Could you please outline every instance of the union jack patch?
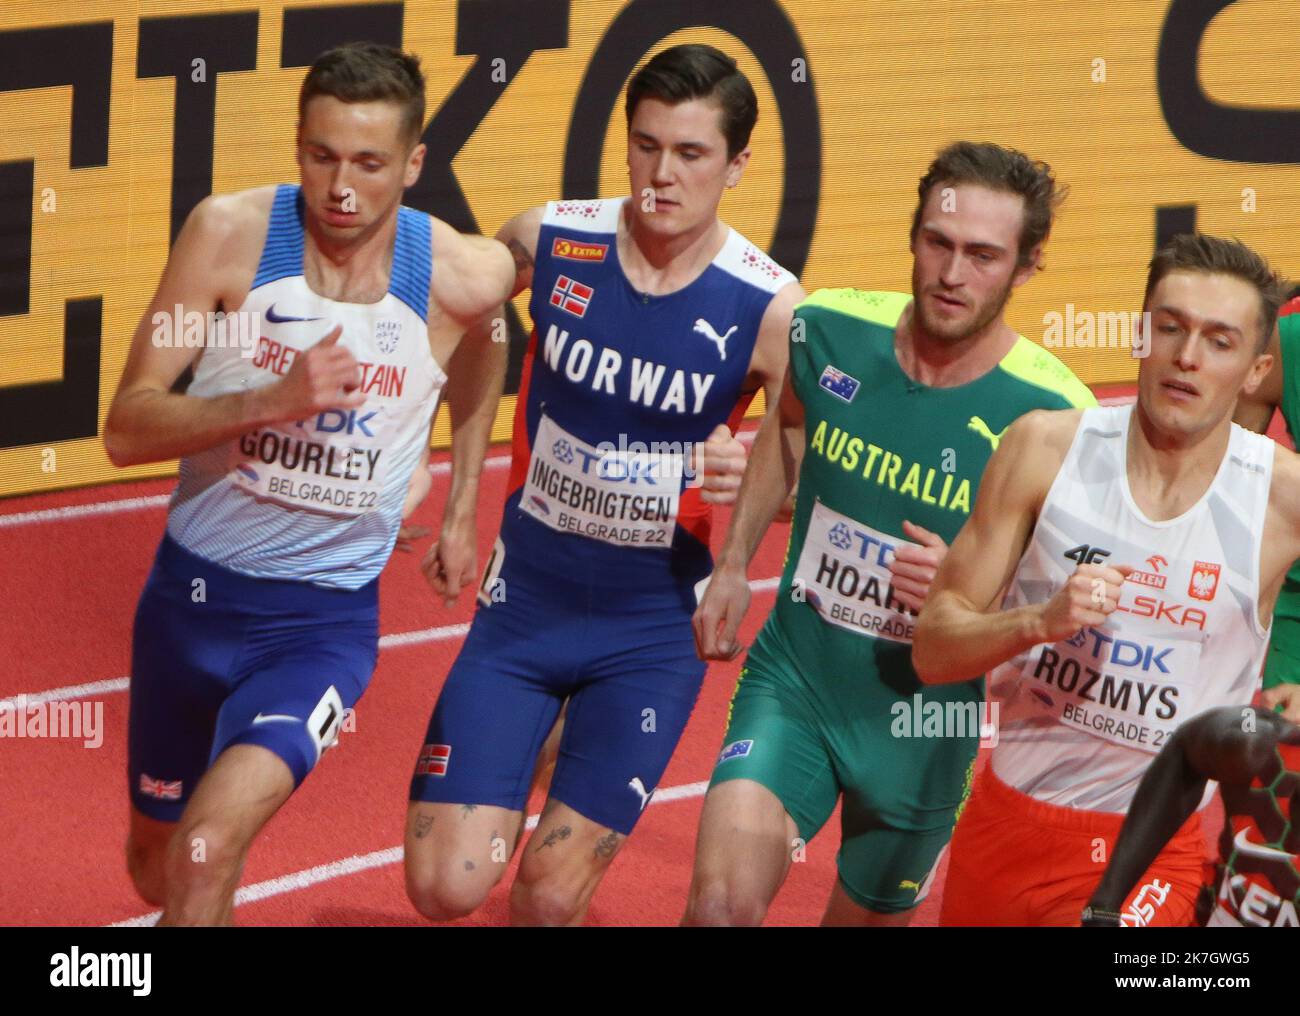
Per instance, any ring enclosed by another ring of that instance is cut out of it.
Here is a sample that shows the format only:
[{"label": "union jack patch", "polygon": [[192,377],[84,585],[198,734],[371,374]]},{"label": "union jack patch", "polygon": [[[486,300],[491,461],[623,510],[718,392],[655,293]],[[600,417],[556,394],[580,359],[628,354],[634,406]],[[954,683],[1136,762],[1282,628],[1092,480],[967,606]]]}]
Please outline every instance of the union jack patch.
[{"label": "union jack patch", "polygon": [[155,779],[141,772],[139,784],[139,789],[142,794],[161,800],[180,800],[182,793],[182,780],[170,781]]}]

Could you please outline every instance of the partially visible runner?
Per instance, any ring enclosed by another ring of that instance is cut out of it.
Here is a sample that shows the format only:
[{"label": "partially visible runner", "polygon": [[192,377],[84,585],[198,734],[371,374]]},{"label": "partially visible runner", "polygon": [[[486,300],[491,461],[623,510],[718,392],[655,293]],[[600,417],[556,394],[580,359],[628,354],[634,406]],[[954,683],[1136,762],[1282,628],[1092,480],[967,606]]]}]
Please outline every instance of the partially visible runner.
[{"label": "partially visible runner", "polygon": [[1278,716],[1248,706],[1213,709],[1184,723],[1166,743],[1141,780],[1107,867],[1082,916],[1082,924],[1095,927],[1132,925],[1149,914],[1121,913],[1121,908],[1141,875],[1201,804],[1210,780],[1218,781],[1226,815],[1213,887],[1204,887],[1199,923],[1212,926],[1300,927],[1300,827],[1291,818],[1300,816],[1300,728]]},{"label": "partially visible runner", "polygon": [[[1234,422],[1260,433],[1268,431],[1275,410],[1280,410],[1293,442],[1300,431],[1300,297],[1295,297],[1281,308],[1268,351],[1273,358],[1273,367],[1255,392],[1243,395],[1237,405]],[[1294,565],[1287,574],[1274,609],[1272,631],[1264,668],[1263,701],[1269,707],[1283,705],[1285,717],[1292,722],[1300,722],[1300,565]]]},{"label": "partially visible runner", "polygon": [[[1150,314],[1135,406],[1028,415],[1011,427],[990,465],[973,513],[945,559],[918,623],[913,659],[923,680],[941,684],[985,672],[1001,706],[999,738],[955,829],[940,918],[943,924],[1073,925],[1096,882],[1099,863],[1111,849],[1140,780],[1153,757],[1185,719],[1217,705],[1248,704],[1258,684],[1271,610],[1285,571],[1300,553],[1300,457],[1230,422],[1239,393],[1253,391],[1271,366],[1265,347],[1285,290],[1261,257],[1239,243],[1200,235],[1175,237],[1151,261],[1142,309]],[[1140,924],[1181,925],[1190,921],[1202,875],[1200,812],[1190,818],[1148,870],[1124,908]]]},{"label": "partially visible runner", "polygon": [[[403,191],[417,180],[423,162],[424,80],[416,58],[372,43],[328,51],[313,64],[301,88],[297,146],[302,182],[206,198],[189,216],[137,331],[103,439],[118,466],[182,457],[166,531],[134,621],[128,771],[132,808],[127,864],[140,895],[163,908],[163,924],[228,924],[247,849],[258,832],[318,762],[370,681],[378,650],[378,575],[391,554],[403,518],[427,490],[427,475],[412,475],[424,458],[439,392],[446,388],[454,426],[452,491],[432,568],[451,587],[474,581],[476,483],[504,373],[504,345],[489,343],[490,327],[468,328],[503,302],[514,276],[510,253],[494,240],[462,236],[440,221],[400,205]],[[206,347],[162,342],[161,321],[219,310],[236,313],[209,334]],[[170,390],[188,365],[195,376],[185,395]],[[237,332],[257,342],[252,349],[225,341]]]},{"label": "partially visible runner", "polygon": [[[751,598],[745,572],[774,514],[798,477],[798,497],[786,564],[774,608],[750,651],[732,701],[728,728],[702,815],[686,923],[759,924],[800,849],[825,823],[842,797],[840,871],[823,920],[828,924],[906,924],[925,894],[966,790],[979,739],[981,680],[930,690],[918,682],[909,657],[914,620],[947,545],[967,517],[986,462],[1013,420],[1031,409],[1096,405],[1090,393],[1057,358],[1011,329],[1002,316],[1012,291],[1038,272],[1055,209],[1062,196],[1047,166],[997,145],[962,142],[941,151],[920,182],[911,235],[913,295],[847,289],[818,291],[796,309],[787,382],[760,427],[725,546],[694,622],[700,654],[708,659],[730,659],[740,651],[735,637]],[[944,736],[919,736],[925,708],[962,712],[969,724]]]},{"label": "partially visible runner", "polygon": [[[710,573],[708,500],[732,501],[744,468],[744,450],[731,433],[758,387],[773,404],[784,372],[791,309],[804,296],[796,280],[718,218],[720,198],[743,176],[758,107],[752,87],[731,58],[709,46],[686,45],[661,51],[632,77],[626,96],[631,198],[554,202],[518,215],[497,234],[516,254],[516,291],[531,287],[533,329],[517,405],[513,465],[500,537],[485,573],[473,626],[440,694],[412,780],[405,843],[406,891],[421,914],[442,921],[477,910],[502,875],[519,840],[534,762],[566,699],[568,706],[547,804],[524,853],[510,898],[514,924],[579,924],[606,869],[650,801],[695,703],[705,669],[694,653],[690,624],[698,584]],[[684,487],[683,469],[692,465],[704,483]]]}]

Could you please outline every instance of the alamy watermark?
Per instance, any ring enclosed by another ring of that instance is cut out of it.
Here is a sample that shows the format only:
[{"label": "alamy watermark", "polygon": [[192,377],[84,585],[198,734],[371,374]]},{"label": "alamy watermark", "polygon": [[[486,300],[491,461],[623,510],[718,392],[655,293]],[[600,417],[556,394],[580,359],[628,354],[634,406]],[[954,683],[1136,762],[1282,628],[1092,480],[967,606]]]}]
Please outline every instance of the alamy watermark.
[{"label": "alamy watermark", "polygon": [[178,303],[173,311],[156,311],[151,318],[153,329],[151,340],[155,348],[238,348],[244,358],[253,358],[262,331],[262,314],[256,311],[214,312],[185,311]]},{"label": "alamy watermark", "polygon": [[1043,317],[1044,332],[1042,344],[1049,349],[1130,349],[1134,358],[1144,358],[1150,352],[1151,318],[1150,312],[1099,312],[1076,309],[1074,304],[1067,302],[1064,313],[1049,310]]},{"label": "alamy watermark", "polygon": [[72,701],[30,701],[27,695],[22,694],[0,701],[0,738],[38,738],[82,740],[85,748],[99,748],[103,742],[103,703],[99,701],[80,700]]},{"label": "alamy watermark", "polygon": [[910,700],[898,700],[891,707],[892,720],[889,731],[896,738],[979,738],[980,746],[990,748],[998,745],[1000,706],[997,701],[926,701],[920,693],[915,693]]}]

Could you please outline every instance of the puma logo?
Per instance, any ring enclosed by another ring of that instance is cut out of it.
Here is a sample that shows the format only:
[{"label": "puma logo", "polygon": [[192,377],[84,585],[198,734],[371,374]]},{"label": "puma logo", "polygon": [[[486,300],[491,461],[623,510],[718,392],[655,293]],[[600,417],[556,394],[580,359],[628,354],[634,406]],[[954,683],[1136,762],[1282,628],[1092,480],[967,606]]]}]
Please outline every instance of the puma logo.
[{"label": "puma logo", "polygon": [[904,879],[900,881],[899,889],[911,889],[919,894],[922,885],[918,882]]},{"label": "puma logo", "polygon": [[700,317],[694,324],[694,331],[703,335],[717,346],[720,354],[720,358],[725,361],[726,355],[725,345],[728,338],[738,329],[738,325],[731,326],[724,335],[719,335],[710,323]]},{"label": "puma logo", "polygon": [[652,789],[647,791],[642,781],[639,777],[635,777],[628,782],[628,787],[637,793],[641,799],[640,811],[643,811],[655,791]]},{"label": "puma logo", "polygon": [[992,432],[986,423],[979,416],[974,416],[968,421],[967,429],[972,430],[989,441],[994,452],[997,451],[1000,441],[1009,427],[1004,427],[1002,431],[997,433]]}]

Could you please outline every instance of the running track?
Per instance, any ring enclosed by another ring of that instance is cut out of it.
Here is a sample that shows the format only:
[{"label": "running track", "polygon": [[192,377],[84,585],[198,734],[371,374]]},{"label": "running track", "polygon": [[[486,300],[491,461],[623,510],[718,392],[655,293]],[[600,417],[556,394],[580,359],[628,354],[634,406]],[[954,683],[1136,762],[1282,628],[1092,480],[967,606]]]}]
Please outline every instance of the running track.
[{"label": "running track", "polygon": [[[121,861],[128,816],[125,773],[126,693],[133,611],[165,523],[165,504],[173,481],[151,481],[13,499],[0,503],[0,560],[4,560],[4,611],[0,613],[0,699],[17,695],[87,699],[103,706],[103,745],[92,750],[73,740],[0,739],[4,837],[0,839],[0,925],[90,925],[149,922],[152,909],[137,897]],[[395,554],[381,578],[381,652],[374,678],[356,713],[355,724],[255,842],[243,877],[235,920],[250,925],[423,925],[404,895],[400,859],[407,783],[433,703],[471,617],[470,595],[448,611],[438,604],[417,569],[427,538],[412,555]],[[723,732],[727,701],[740,668],[739,661],[711,666],[695,711],[652,805],[610,869],[589,910],[590,925],[672,925],[679,920],[690,879],[692,851],[704,790]],[[792,870],[768,917],[771,925],[816,924],[834,878],[834,855],[839,843],[837,812]],[[770,608],[788,529],[778,525],[769,532],[749,572],[756,591],[742,635],[750,641]],[[481,487],[480,564],[496,532],[506,477],[504,448],[493,448]],[[434,488],[412,521],[436,528],[450,477],[445,456],[434,459]],[[481,911],[459,923],[492,925],[506,923],[510,871]],[[935,924],[942,891],[942,869],[930,897],[919,909],[915,925]],[[714,525],[715,549],[729,517],[720,511]]]}]

